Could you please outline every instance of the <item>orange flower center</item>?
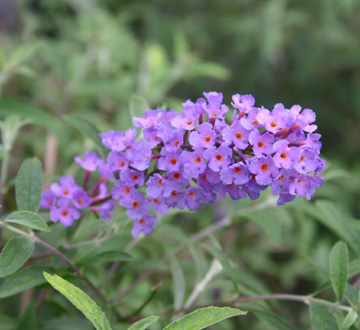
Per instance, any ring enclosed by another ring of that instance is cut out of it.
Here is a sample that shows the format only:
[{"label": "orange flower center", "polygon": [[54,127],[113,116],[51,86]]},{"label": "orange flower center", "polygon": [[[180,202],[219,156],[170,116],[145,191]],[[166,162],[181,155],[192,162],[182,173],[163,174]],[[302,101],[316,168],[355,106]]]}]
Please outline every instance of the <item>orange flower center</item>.
[{"label": "orange flower center", "polygon": [[187,124],[190,125],[194,122],[192,121],[187,121]]},{"label": "orange flower center", "polygon": [[196,157],[195,160],[195,162],[200,163],[201,161],[200,157]]},{"label": "orange flower center", "polygon": [[221,161],[223,157],[222,155],[218,154],[216,157],[217,162],[218,161]]},{"label": "orange flower center", "polygon": [[303,162],[305,160],[305,156],[303,155],[302,154],[300,161]]},{"label": "orange flower center", "polygon": [[154,201],[156,203],[160,202],[159,201],[159,199],[158,198],[154,198],[153,202]]},{"label": "orange flower center", "polygon": [[133,203],[133,207],[136,208],[139,206],[139,202],[138,201],[134,201]]},{"label": "orange flower center", "polygon": [[280,180],[284,179],[284,175],[282,174],[278,179],[278,181],[282,181]]},{"label": "orange flower center", "polygon": [[124,190],[126,194],[130,193],[130,189],[129,188],[125,188]]},{"label": "orange flower center", "polygon": [[251,123],[254,125],[258,125],[259,124],[257,120],[255,120]]},{"label": "orange flower center", "polygon": [[190,192],[188,195],[188,196],[192,197],[196,194],[194,192]]},{"label": "orange flower center", "polygon": [[261,140],[258,144],[258,145],[261,149],[264,145],[264,144]]},{"label": "orange flower center", "polygon": [[122,161],[121,160],[120,167],[122,167],[126,164],[124,163],[126,162]]},{"label": "orange flower center", "polygon": [[170,160],[170,163],[173,165],[175,165],[177,162],[178,161],[174,158]]},{"label": "orange flower center", "polygon": [[163,186],[162,179],[159,179],[158,181],[158,185],[159,183],[162,187]]},{"label": "orange flower center", "polygon": [[182,176],[181,175],[179,172],[175,172],[177,173],[174,173],[173,178],[178,179]]},{"label": "orange flower center", "polygon": [[174,144],[175,147],[178,147],[179,143],[179,141],[176,141]]},{"label": "orange flower center", "polygon": [[236,134],[236,138],[241,139],[242,138],[242,134],[243,133],[239,132],[237,133]]},{"label": "orange flower center", "polygon": [[142,218],[139,222],[140,225],[142,225],[146,223],[147,222],[143,219]]},{"label": "orange flower center", "polygon": [[286,159],[287,158],[287,154],[285,153],[283,153],[279,156],[283,159]]},{"label": "orange flower center", "polygon": [[205,139],[206,142],[208,142],[212,139],[211,138],[210,136],[206,136]]},{"label": "orange flower center", "polygon": [[235,173],[240,173],[242,171],[240,167],[237,167],[234,169]]},{"label": "orange flower center", "polygon": [[170,194],[174,197],[175,197],[179,194],[174,192],[173,192]]},{"label": "orange flower center", "polygon": [[135,180],[133,181],[138,180],[138,175],[136,174],[135,173],[132,177],[132,179]]},{"label": "orange flower center", "polygon": [[78,202],[79,204],[83,204],[83,200],[80,198],[79,197]]},{"label": "orange flower center", "polygon": [[64,195],[68,195],[69,193],[69,191],[68,190],[64,190],[63,193]]},{"label": "orange flower center", "polygon": [[62,211],[62,216],[66,217],[68,215],[68,211],[67,210],[63,210],[65,211]]},{"label": "orange flower center", "polygon": [[276,127],[277,125],[278,124],[272,121],[270,125],[272,127]]},{"label": "orange flower center", "polygon": [[268,164],[263,164],[261,167],[262,170],[267,171],[268,169]]}]

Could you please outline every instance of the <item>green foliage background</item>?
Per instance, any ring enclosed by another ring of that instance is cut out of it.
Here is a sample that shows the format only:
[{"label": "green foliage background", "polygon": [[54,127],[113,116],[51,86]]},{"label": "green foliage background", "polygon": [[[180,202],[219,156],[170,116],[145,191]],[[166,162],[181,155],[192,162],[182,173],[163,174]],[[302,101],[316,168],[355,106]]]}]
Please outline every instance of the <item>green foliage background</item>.
[{"label": "green foliage background", "polygon": [[[252,1],[248,0],[118,1],[59,0],[55,1],[27,0],[0,0],[0,116],[18,115],[29,122],[21,129],[11,153],[4,217],[16,209],[14,186],[16,174],[25,158],[36,156],[43,161],[46,182],[54,181],[64,174],[76,175],[81,181],[83,173],[71,161],[85,149],[97,149],[95,144],[76,130],[76,116],[81,116],[101,131],[128,129],[133,115],[139,115],[147,108],[165,107],[180,110],[182,101],[201,97],[203,91],[221,91],[227,103],[235,93],[255,95],[257,106],[271,107],[281,101],[287,108],[297,103],[316,112],[319,131],[323,136],[323,155],[327,159],[326,182],[310,202],[299,200],[280,208],[276,207],[270,192],[264,192],[259,202],[223,200],[198,212],[174,212],[163,219],[152,235],[140,241],[130,239],[130,222],[119,207],[112,222],[102,222],[90,213],[80,225],[69,229],[52,224],[50,233],[40,233],[41,238],[53,244],[64,253],[100,287],[122,315],[159,315],[188,297],[209,268],[214,256],[222,261],[224,271],[212,281],[195,303],[208,304],[214,301],[227,301],[242,296],[284,292],[296,294],[308,294],[321,288],[321,298],[335,301],[337,295],[330,289],[328,260],[333,244],[342,239],[349,248],[349,259],[354,262],[349,284],[356,282],[356,261],[360,256],[360,205],[359,200],[360,142],[360,2],[356,0],[287,1],[283,0]],[[42,271],[49,268],[86,291],[81,279],[75,277],[62,261],[54,256],[30,260],[16,276],[23,275],[38,288],[31,292],[34,301],[23,314],[25,296],[4,293],[7,277],[0,289],[0,329],[66,329],[70,326],[77,329],[91,329],[90,325],[70,303],[50,289],[42,277]],[[225,320],[213,329],[269,329],[266,317],[255,309],[271,311],[283,317],[297,329],[309,329],[310,319],[307,306],[297,303],[265,302],[239,306],[250,310],[247,316]],[[233,220],[203,240],[201,245],[188,239],[226,216]],[[112,309],[102,305],[115,329],[122,329]],[[152,329],[160,329],[172,320],[167,313]],[[126,261],[118,255],[108,255],[114,252],[130,252],[134,260]],[[150,276],[132,289],[133,280],[149,272]],[[348,285],[344,294],[349,300],[356,290]],[[121,260],[121,265],[111,272],[111,261]],[[172,253],[184,245],[185,249],[174,257]],[[334,314],[340,324],[345,315]],[[40,254],[47,251],[37,246],[35,253]],[[3,241],[12,236],[4,232]],[[88,290],[93,299],[99,298]]]}]

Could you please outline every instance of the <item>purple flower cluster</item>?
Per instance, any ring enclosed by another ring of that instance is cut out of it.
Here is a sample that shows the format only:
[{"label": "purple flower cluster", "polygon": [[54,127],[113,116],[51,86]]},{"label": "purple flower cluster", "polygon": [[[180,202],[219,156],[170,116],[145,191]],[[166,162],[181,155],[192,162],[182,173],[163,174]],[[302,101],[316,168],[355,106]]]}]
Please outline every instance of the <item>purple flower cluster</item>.
[{"label": "purple flower cluster", "polygon": [[[222,198],[227,194],[234,200],[248,197],[252,200],[259,198],[260,192],[270,186],[273,194],[278,195],[278,206],[291,201],[297,196],[309,199],[325,180],[318,176],[324,169],[325,161],[319,157],[321,145],[319,134],[314,133],[317,127],[314,123],[316,115],[311,109],[303,109],[297,105],[287,109],[280,103],[275,105],[272,111],[262,107],[255,107],[255,99],[250,95],[234,95],[231,103],[233,110],[231,115],[227,105],[223,104],[223,94],[215,92],[209,92],[195,102],[189,100],[184,103],[181,113],[171,110],[150,110],[145,113],[144,118],[134,117],[133,122],[136,127],[142,128],[142,138],[138,137],[134,128],[130,128],[126,132],[112,131],[100,134],[104,146],[110,149],[106,162],[93,153],[85,153],[85,159],[74,158],[86,171],[93,171],[98,167],[104,181],[108,179],[115,179],[115,185],[111,196],[122,206],[126,208],[128,217],[135,220],[132,235],[136,237],[140,231],[149,234],[158,220],[154,213],[165,215],[172,208],[195,210],[203,203],[213,203],[218,196]],[[51,214],[53,222],[59,220],[66,224],[61,212],[65,208],[71,219],[78,217],[79,204],[75,201],[80,192],[85,207],[101,212],[91,206],[98,197],[90,198],[84,191],[74,187],[70,179],[66,177],[58,184],[54,184],[49,192],[44,193],[44,203],[53,196],[58,197],[57,208],[53,205]],[[64,189],[68,192],[65,197]]]},{"label": "purple flower cluster", "polygon": [[[115,206],[114,202],[111,198],[106,185],[105,180],[114,178],[112,173],[105,161],[98,156],[95,152],[85,152],[83,161],[80,157],[75,157],[75,161],[80,164],[82,168],[86,170],[85,178],[83,187],[78,186],[72,176],[65,176],[60,179],[59,183],[53,183],[49,189],[44,190],[40,206],[44,209],[50,209],[50,220],[54,222],[60,221],[64,226],[70,226],[81,216],[80,211],[86,208],[99,213],[101,217],[107,220],[111,220],[111,214]],[[85,190],[91,173],[97,170],[102,173],[102,177],[88,194]]]}]

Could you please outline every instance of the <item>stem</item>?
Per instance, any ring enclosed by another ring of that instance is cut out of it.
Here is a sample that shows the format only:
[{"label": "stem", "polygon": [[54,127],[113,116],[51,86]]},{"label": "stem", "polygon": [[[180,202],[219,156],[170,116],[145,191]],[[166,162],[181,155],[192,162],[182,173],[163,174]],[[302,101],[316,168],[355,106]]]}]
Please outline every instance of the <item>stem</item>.
[{"label": "stem", "polygon": [[9,151],[5,151],[5,153],[3,157],[2,162],[0,176],[0,207],[1,205],[0,212],[0,216],[1,214],[3,209],[3,205],[5,198],[6,186],[7,176],[9,164]]},{"label": "stem", "polygon": [[83,185],[83,188],[86,192],[86,190],[88,183],[91,173],[90,171],[86,171],[85,174]]}]

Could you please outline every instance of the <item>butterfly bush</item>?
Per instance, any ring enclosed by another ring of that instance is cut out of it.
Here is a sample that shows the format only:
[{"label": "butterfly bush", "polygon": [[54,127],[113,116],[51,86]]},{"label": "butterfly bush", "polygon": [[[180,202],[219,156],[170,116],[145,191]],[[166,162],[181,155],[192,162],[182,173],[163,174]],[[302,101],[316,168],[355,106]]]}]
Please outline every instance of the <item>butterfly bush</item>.
[{"label": "butterfly bush", "polygon": [[[204,203],[213,203],[218,197],[223,198],[228,194],[232,199],[237,200],[248,197],[252,200],[259,198],[260,192],[270,186],[273,194],[279,196],[277,204],[282,205],[293,200],[296,196],[310,198],[323,183],[325,178],[317,176],[324,170],[325,160],[319,157],[321,147],[320,134],[314,133],[317,127],[314,123],[316,116],[312,110],[295,105],[287,110],[282,103],[277,103],[271,111],[263,107],[255,107],[255,98],[251,95],[241,95],[237,94],[232,96],[232,114],[229,113],[230,108],[224,104],[222,93],[210,92],[204,94],[205,98],[199,98],[195,103],[189,100],[184,103],[181,113],[171,110],[167,111],[160,109],[147,111],[143,118],[137,117],[133,118],[134,125],[143,131],[139,137],[135,128],[130,128],[125,132],[113,130],[99,134],[103,144],[109,151],[106,161],[94,152],[85,152],[83,158],[76,157],[75,161],[86,171],[83,185],[79,187],[72,176],[65,176],[43,193],[41,207],[50,209],[50,219],[55,222],[59,221],[66,226],[71,226],[76,219],[80,218],[80,212],[86,208],[98,213],[104,220],[110,220],[115,206],[114,199],[120,206],[125,207],[127,216],[135,221],[131,234],[136,238],[141,231],[148,235],[157,223],[157,215],[166,215],[170,208],[196,210]],[[91,190],[87,188],[90,174],[95,171],[100,173],[100,179]],[[114,186],[111,192],[107,189],[110,182]]]}]

